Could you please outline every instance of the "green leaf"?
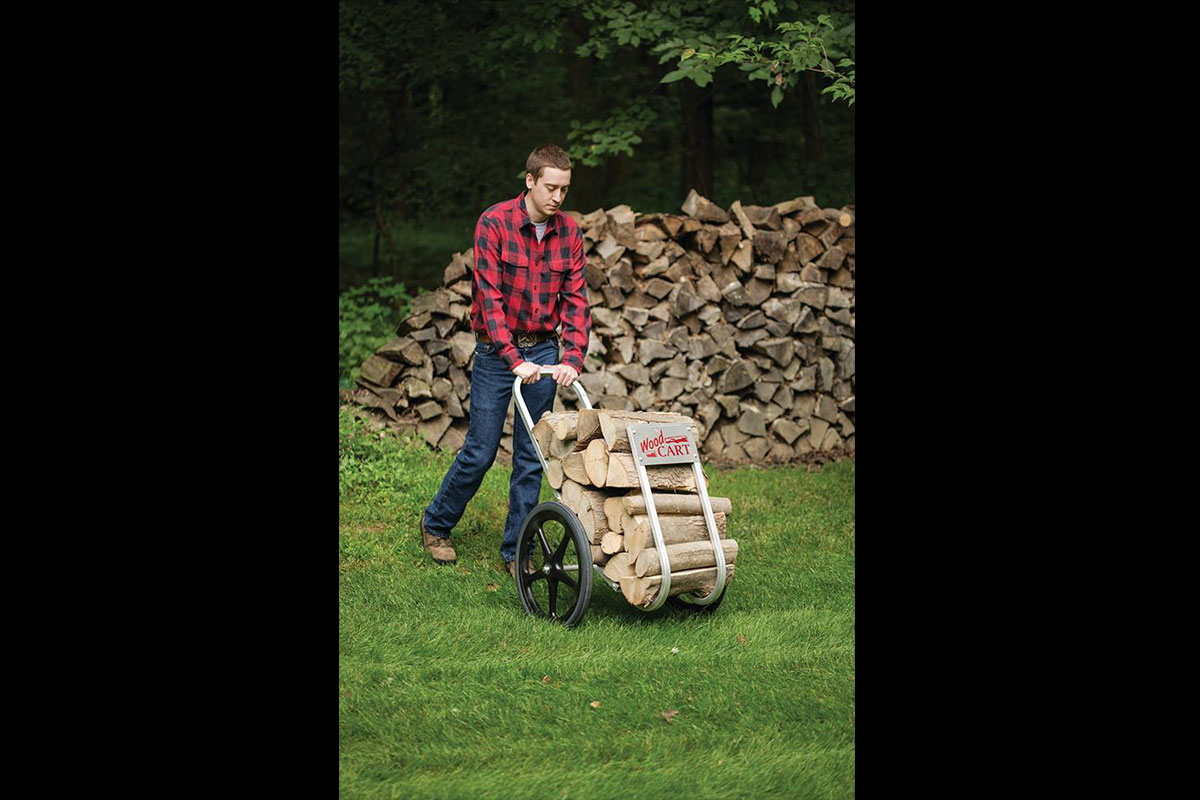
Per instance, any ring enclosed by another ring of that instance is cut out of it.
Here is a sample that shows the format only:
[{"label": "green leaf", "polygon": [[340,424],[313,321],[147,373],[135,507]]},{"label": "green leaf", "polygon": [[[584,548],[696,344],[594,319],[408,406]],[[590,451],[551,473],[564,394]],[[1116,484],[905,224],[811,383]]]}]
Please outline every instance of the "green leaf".
[{"label": "green leaf", "polygon": [[699,87],[703,87],[710,83],[712,79],[711,73],[700,71],[698,71],[694,79],[697,86]]},{"label": "green leaf", "polygon": [[783,92],[781,87],[775,86],[771,95],[771,99],[773,107],[777,107],[783,98]]},{"label": "green leaf", "polygon": [[670,83],[681,79],[687,75],[687,71],[681,69],[677,69],[669,73],[660,80],[660,83]]},{"label": "green leaf", "polygon": [[694,48],[689,47],[684,50],[681,57],[681,60],[685,60],[695,55],[696,51]]},{"label": "green leaf", "polygon": [[848,58],[843,58],[836,64],[840,67],[852,66],[854,63],[852,59]]}]

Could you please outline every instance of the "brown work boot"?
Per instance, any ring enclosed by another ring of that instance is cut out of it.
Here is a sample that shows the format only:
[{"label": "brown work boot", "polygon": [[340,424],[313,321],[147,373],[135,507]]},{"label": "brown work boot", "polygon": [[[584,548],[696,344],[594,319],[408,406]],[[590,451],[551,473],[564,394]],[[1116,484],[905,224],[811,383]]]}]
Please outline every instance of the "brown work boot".
[{"label": "brown work boot", "polygon": [[437,564],[452,564],[456,562],[456,554],[449,536],[443,538],[432,535],[427,530],[424,523],[424,512],[422,512],[420,520],[420,530],[422,537],[424,549],[428,552]]},{"label": "brown work boot", "polygon": [[[511,577],[515,580],[516,578],[516,560],[505,562],[506,568]],[[526,573],[529,574],[534,574],[536,571],[528,561],[525,563]]]}]

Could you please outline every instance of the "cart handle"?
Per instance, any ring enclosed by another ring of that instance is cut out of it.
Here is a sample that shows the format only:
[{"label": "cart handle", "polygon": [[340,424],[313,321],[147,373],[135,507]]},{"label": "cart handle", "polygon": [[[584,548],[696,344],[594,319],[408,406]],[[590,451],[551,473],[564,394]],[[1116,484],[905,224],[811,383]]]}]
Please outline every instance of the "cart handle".
[{"label": "cart handle", "polygon": [[[543,475],[547,470],[547,464],[533,431],[534,423],[523,397],[521,389],[522,381],[521,377],[515,377],[514,382],[513,394],[521,419],[525,426],[543,469]],[[593,407],[581,382],[577,379],[572,385],[575,389],[580,403],[583,408],[589,409]],[[539,371],[539,380],[553,374],[553,366],[542,366]],[[561,494],[555,489],[555,493],[561,500]]]}]

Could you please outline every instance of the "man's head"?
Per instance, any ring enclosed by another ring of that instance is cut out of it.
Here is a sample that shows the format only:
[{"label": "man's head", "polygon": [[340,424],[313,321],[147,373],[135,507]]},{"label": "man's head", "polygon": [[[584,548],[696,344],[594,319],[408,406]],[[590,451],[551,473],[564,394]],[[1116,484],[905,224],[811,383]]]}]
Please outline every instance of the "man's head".
[{"label": "man's head", "polygon": [[539,147],[532,152],[527,159],[525,180],[527,188],[526,201],[526,209],[533,221],[541,222],[559,210],[568,190],[571,177],[571,161],[563,149],[551,144],[547,144]]}]

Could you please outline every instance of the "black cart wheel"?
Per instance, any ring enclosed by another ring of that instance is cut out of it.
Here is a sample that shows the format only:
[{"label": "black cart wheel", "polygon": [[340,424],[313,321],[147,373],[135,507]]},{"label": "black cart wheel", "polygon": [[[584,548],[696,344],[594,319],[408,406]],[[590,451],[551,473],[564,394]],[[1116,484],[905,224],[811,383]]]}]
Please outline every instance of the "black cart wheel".
[{"label": "black cart wheel", "polygon": [[532,574],[519,566],[517,572],[518,595],[527,614],[547,617],[568,627],[576,626],[582,618],[590,601],[593,582],[593,573],[590,543],[577,516],[559,501],[538,504],[527,516],[522,525],[517,544],[518,566],[527,558],[533,569]]},{"label": "black cart wheel", "polygon": [[723,601],[729,589],[728,583],[725,588],[725,592],[710,604],[701,606],[681,600],[679,596],[671,596],[667,598],[667,603],[673,608],[686,610],[698,614],[708,614],[714,612]]}]

